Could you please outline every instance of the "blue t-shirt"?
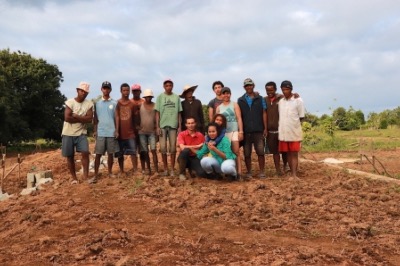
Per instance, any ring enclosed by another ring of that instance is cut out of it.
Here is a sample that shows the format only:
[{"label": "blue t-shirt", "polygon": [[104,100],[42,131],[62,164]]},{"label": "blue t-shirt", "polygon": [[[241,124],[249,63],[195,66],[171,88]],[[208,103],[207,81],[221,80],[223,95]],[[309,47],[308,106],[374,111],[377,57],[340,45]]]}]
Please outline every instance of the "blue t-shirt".
[{"label": "blue t-shirt", "polygon": [[97,115],[98,122],[97,129],[97,136],[102,137],[114,137],[115,127],[115,111],[117,103],[115,100],[111,99],[105,100],[103,98],[96,102],[95,107],[95,111]]}]

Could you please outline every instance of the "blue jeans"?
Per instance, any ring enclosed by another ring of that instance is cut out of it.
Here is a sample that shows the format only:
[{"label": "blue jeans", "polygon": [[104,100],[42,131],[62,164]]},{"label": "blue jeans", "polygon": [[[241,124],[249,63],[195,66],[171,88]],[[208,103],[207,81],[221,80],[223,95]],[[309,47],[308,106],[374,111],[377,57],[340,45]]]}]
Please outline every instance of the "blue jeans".
[{"label": "blue jeans", "polygon": [[207,174],[210,174],[214,172],[218,173],[222,173],[228,175],[236,176],[237,175],[236,168],[236,164],[235,160],[229,159],[223,161],[221,165],[219,163],[215,158],[211,157],[203,157],[200,162],[201,166]]},{"label": "blue jeans", "polygon": [[150,150],[156,150],[156,140],[155,133],[151,133],[147,134],[139,134],[140,146],[140,150],[146,152],[148,152],[148,146],[150,146]]}]

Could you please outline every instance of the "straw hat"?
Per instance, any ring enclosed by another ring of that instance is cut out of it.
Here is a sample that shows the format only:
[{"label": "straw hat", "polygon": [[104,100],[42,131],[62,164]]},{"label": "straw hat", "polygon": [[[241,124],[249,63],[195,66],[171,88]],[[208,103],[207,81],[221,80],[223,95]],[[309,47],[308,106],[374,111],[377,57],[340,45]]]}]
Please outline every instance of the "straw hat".
[{"label": "straw hat", "polygon": [[192,85],[194,86],[189,85],[185,85],[183,91],[181,95],[178,96],[181,98],[185,98],[185,93],[190,90],[196,91],[194,90],[199,86],[197,85]]}]

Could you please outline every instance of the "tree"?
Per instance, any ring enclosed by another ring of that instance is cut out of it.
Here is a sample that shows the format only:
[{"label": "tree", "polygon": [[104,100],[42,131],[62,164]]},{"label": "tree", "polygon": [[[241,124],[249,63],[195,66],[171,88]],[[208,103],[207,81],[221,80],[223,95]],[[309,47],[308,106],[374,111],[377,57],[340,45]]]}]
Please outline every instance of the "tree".
[{"label": "tree", "polygon": [[346,110],[346,109],[342,107],[338,107],[338,108],[334,110],[332,116],[335,122],[335,125],[341,130],[346,130],[348,131],[358,129],[362,126],[361,125],[365,124],[365,120],[364,115],[361,110],[355,111],[353,107],[351,105],[347,111]]},{"label": "tree", "polygon": [[0,139],[1,143],[6,143],[24,140],[31,140],[39,138],[46,138],[59,140],[62,126],[64,109],[63,105],[66,99],[64,95],[59,91],[60,83],[63,82],[63,77],[57,66],[49,64],[43,59],[37,59],[26,53],[20,51],[11,53],[8,49],[0,51],[0,114],[1,118]]},{"label": "tree", "polygon": [[345,129],[346,125],[346,109],[342,107],[339,107],[333,111],[332,117],[334,122],[337,127],[341,130]]},{"label": "tree", "polygon": [[203,114],[204,116],[205,123],[206,127],[208,125],[210,121],[209,120],[209,114],[208,105],[202,105]]},{"label": "tree", "polygon": [[318,125],[319,120],[317,116],[312,114],[308,112],[306,112],[305,115],[304,121],[310,123],[310,125],[314,127]]}]

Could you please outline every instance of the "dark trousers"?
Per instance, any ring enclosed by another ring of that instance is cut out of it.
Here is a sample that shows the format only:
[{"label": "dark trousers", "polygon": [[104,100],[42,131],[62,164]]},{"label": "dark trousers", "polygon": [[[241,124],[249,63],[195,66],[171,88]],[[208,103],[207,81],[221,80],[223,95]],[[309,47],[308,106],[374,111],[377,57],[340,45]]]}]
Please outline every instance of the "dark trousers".
[{"label": "dark trousers", "polygon": [[193,156],[190,155],[190,150],[188,149],[183,149],[180,153],[177,159],[179,166],[179,174],[185,174],[185,172],[186,168],[187,168],[194,171],[198,177],[204,177],[207,175],[201,166],[200,161],[195,155]]}]

